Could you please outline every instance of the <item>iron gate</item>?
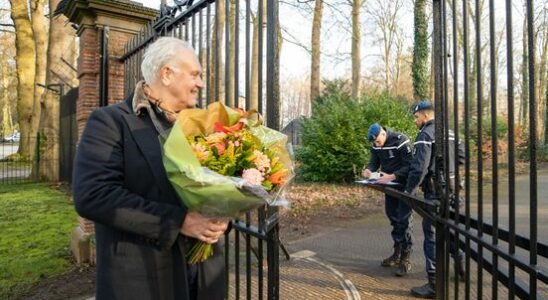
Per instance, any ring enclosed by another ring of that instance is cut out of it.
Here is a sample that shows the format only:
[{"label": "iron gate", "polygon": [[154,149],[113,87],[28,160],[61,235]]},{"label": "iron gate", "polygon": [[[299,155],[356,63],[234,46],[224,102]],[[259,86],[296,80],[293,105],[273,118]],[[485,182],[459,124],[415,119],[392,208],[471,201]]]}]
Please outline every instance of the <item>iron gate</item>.
[{"label": "iron gate", "polygon": [[[546,226],[539,219],[539,204],[544,211],[548,205],[545,195],[539,196],[537,161],[537,113],[530,113],[528,126],[527,175],[517,176],[515,93],[516,87],[513,17],[517,8],[512,6],[513,1],[475,0],[433,0],[433,64],[434,72],[436,144],[435,150],[437,178],[449,178],[449,147],[456,147],[460,139],[465,145],[466,157],[463,170],[459,170],[459,162],[455,161],[455,182],[464,182],[462,189],[458,183],[452,191],[444,180],[437,180],[436,191],[439,205],[427,204],[422,198],[405,195],[389,188],[383,191],[408,201],[420,215],[436,225],[436,299],[483,299],[515,298],[536,299],[548,297],[548,251],[546,231],[539,232],[539,226]],[[525,12],[527,32],[524,36],[527,54],[523,61],[528,69],[529,112],[536,112],[538,108],[534,78],[540,66],[535,63],[535,34],[534,5],[542,1],[526,0]],[[504,17],[505,67],[503,88],[499,85],[497,65],[496,15]],[[465,283],[459,282],[459,276],[450,277],[449,251],[450,241],[465,251]],[[499,137],[497,123],[502,111],[498,106],[501,102],[507,106],[508,137]],[[499,155],[499,141],[508,142],[508,153]],[[464,205],[450,205],[450,196],[464,198]],[[449,129],[458,132],[454,140],[449,140]],[[484,2],[489,4],[485,13],[486,19],[481,18]],[[482,63],[484,56],[488,57],[487,64]],[[487,35],[482,27],[486,23]],[[470,62],[471,58],[475,60],[473,67]],[[483,53],[487,47],[488,55]]]},{"label": "iron gate", "polygon": [[[212,102],[221,101],[229,105],[246,109],[251,107],[251,96],[256,96],[258,100],[257,110],[265,117],[267,126],[279,130],[279,69],[278,44],[278,0],[251,1],[247,0],[203,0],[199,1],[175,1],[178,5],[174,7],[162,5],[160,17],[149,24],[129,42],[121,59],[125,65],[125,97],[131,94],[137,82],[141,80],[140,66],[144,49],[159,36],[172,36],[188,41],[196,50],[204,71],[205,88],[200,92],[198,105],[203,107]],[[263,207],[251,213],[247,213],[244,219],[232,221],[232,232],[225,236],[225,248],[227,271],[227,281],[230,287],[227,298],[239,299],[245,293],[246,299],[279,299],[279,244],[278,212],[276,208]],[[252,76],[252,46],[251,33],[254,22],[259,26],[257,44],[256,76]],[[266,256],[267,267],[263,265]],[[257,89],[252,89],[254,82]]]},{"label": "iron gate", "polygon": [[59,132],[60,148],[59,154],[60,158],[59,160],[60,176],[59,180],[71,184],[72,180],[73,163],[76,150],[77,138],[76,103],[78,96],[78,88],[73,88],[60,98],[60,128]]}]

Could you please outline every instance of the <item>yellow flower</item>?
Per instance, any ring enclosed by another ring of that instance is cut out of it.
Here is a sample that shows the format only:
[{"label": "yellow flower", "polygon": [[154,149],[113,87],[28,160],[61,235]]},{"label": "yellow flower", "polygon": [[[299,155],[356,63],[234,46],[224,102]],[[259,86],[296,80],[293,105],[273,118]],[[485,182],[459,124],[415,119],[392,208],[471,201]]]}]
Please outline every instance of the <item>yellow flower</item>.
[{"label": "yellow flower", "polygon": [[206,147],[199,143],[193,143],[192,145],[191,143],[192,150],[195,154],[197,157],[199,161],[205,161],[209,156],[209,152],[206,148]]},{"label": "yellow flower", "polygon": [[210,144],[217,144],[224,143],[225,137],[226,139],[227,134],[223,132],[215,132],[205,137],[205,140]]}]

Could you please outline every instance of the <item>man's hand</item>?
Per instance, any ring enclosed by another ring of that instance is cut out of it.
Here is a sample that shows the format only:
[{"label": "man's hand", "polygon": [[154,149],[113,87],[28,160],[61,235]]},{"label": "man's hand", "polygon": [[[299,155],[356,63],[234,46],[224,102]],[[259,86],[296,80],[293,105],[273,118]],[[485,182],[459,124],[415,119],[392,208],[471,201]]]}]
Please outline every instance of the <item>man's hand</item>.
[{"label": "man's hand", "polygon": [[380,183],[385,184],[396,179],[396,176],[393,174],[389,174],[382,172],[381,171],[381,176],[378,180],[377,178],[377,183]]},{"label": "man's hand", "polygon": [[195,238],[207,243],[212,244],[216,243],[220,237],[226,230],[228,226],[228,220],[219,219],[206,217],[198,213],[194,212],[188,212],[182,225],[180,231],[183,235]]},{"label": "man's hand", "polygon": [[369,178],[367,177],[371,176],[372,172],[368,169],[366,168],[362,170],[362,176],[366,178]]}]

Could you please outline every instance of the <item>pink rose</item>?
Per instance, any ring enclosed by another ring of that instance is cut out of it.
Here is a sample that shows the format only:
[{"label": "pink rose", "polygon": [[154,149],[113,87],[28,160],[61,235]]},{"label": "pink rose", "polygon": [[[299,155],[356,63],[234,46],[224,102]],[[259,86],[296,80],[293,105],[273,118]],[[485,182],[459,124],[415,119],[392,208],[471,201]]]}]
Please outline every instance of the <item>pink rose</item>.
[{"label": "pink rose", "polygon": [[247,169],[243,170],[242,178],[248,183],[252,185],[261,185],[264,180],[262,173],[258,170],[254,168],[250,169]]}]

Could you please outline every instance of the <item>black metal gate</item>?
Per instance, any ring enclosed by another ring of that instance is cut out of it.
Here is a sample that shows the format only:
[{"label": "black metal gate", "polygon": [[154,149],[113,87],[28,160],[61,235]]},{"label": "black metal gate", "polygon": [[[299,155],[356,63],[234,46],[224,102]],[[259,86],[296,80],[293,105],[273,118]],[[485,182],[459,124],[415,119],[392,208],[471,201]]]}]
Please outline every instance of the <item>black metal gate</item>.
[{"label": "black metal gate", "polygon": [[78,95],[78,88],[73,88],[60,97],[60,122],[59,139],[60,143],[59,148],[60,150],[59,155],[60,165],[59,163],[60,176],[59,180],[70,184],[72,180],[72,176],[73,162],[76,149],[77,137],[76,106]]},{"label": "black metal gate", "polygon": [[[160,17],[146,26],[126,47],[125,53],[120,59],[125,63],[125,95],[128,96],[141,78],[140,66],[144,49],[159,36],[172,36],[188,41],[196,50],[204,71],[205,89],[200,92],[199,103],[201,107],[216,101],[222,101],[229,105],[250,109],[252,96],[259,98],[257,110],[264,116],[269,127],[279,130],[279,69],[278,44],[278,0],[255,1],[245,0],[202,0],[200,1],[175,1],[181,4],[174,7],[162,6]],[[252,213],[248,213],[243,220],[232,221],[232,234],[226,236],[225,252],[228,275],[226,279],[230,284],[228,298],[275,299],[279,298],[279,257],[278,214],[277,209],[264,207]],[[258,25],[258,54],[256,62],[256,77],[252,76],[252,34],[254,23]],[[257,83],[256,90],[252,88],[253,82]],[[267,266],[263,266],[266,259]]]},{"label": "black metal gate", "polygon": [[[548,229],[539,217],[539,204],[544,210],[548,205],[546,195],[539,195],[537,160],[537,104],[535,76],[541,66],[535,63],[535,5],[546,6],[546,1],[528,0],[520,3],[526,5],[523,10],[516,9],[517,1],[471,0],[433,0],[434,53],[436,134],[436,163],[442,178],[449,178],[448,148],[456,146],[460,140],[465,143],[466,155],[464,170],[458,171],[459,167],[455,161],[455,182],[465,181],[461,190],[458,183],[452,193],[447,182],[438,181],[438,195],[441,200],[436,214],[423,214],[436,223],[437,299],[483,298],[488,299],[510,298],[536,299],[548,297],[548,259],[547,235],[538,228]],[[518,176],[516,170],[517,157],[516,148],[516,68],[515,33],[516,23],[512,20],[517,11],[523,11],[526,17],[526,33],[523,37],[528,54],[521,62],[528,68],[529,118],[527,175]],[[465,251],[465,283],[459,283],[458,276],[450,277],[449,250],[451,241]],[[498,130],[503,105],[507,107],[508,135],[503,137]],[[465,199],[464,206],[450,206],[450,193]],[[508,153],[499,154],[499,142],[508,143]],[[459,133],[454,140],[449,140],[449,129]],[[499,57],[503,57],[507,64],[499,69]],[[499,51],[498,42],[504,45],[506,51]],[[505,27],[498,25],[501,19]]]}]

